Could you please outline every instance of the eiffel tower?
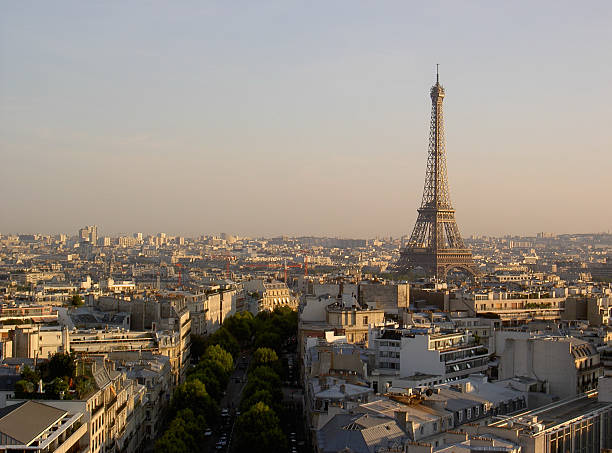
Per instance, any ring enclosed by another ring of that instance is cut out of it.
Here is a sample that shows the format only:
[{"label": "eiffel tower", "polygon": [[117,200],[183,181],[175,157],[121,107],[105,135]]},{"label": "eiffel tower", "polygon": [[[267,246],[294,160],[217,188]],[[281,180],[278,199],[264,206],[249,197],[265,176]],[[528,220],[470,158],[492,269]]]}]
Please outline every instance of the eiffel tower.
[{"label": "eiffel tower", "polygon": [[399,272],[421,267],[427,274],[445,280],[450,269],[461,269],[473,275],[478,275],[478,271],[473,261],[471,251],[466,247],[460,234],[455,218],[455,211],[451,204],[448,186],[443,115],[443,102],[445,95],[445,90],[439,82],[439,74],[436,70],[436,84],[430,89],[432,107],[426,175],[421,206],[418,210],[418,217],[408,244],[401,252],[400,258],[396,264]]}]

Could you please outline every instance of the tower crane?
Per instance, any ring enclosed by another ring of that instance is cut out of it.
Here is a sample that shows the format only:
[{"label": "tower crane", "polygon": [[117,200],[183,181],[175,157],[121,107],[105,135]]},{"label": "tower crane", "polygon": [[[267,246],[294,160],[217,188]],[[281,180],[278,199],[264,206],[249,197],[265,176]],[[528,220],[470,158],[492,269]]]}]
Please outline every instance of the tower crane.
[{"label": "tower crane", "polygon": [[220,258],[226,260],[226,278],[230,279],[230,262],[236,260],[236,256],[232,255],[220,254],[216,254],[214,255],[210,255],[211,258],[215,259]]}]

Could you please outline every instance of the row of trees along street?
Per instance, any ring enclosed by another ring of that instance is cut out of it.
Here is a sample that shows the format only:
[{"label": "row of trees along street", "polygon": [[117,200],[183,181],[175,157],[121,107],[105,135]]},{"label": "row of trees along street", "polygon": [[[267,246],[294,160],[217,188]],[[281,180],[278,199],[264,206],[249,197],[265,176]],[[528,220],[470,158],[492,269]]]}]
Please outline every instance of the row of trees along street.
[{"label": "row of trees along street", "polygon": [[192,335],[192,357],[198,358],[197,363],[188,373],[186,382],[177,387],[171,400],[167,426],[163,434],[157,441],[155,447],[156,452],[183,453],[204,451],[206,428],[216,429],[220,420],[220,403],[240,353],[253,355],[240,405],[241,414],[236,421],[235,438],[232,442],[232,450],[271,453],[288,451],[286,431],[290,426],[282,422],[284,415],[282,384],[287,375],[287,364],[278,358],[287,348],[294,349],[297,332],[297,313],[286,307],[271,311],[260,312],[255,318],[250,312],[242,312],[226,319],[221,327],[213,334],[205,338]]}]

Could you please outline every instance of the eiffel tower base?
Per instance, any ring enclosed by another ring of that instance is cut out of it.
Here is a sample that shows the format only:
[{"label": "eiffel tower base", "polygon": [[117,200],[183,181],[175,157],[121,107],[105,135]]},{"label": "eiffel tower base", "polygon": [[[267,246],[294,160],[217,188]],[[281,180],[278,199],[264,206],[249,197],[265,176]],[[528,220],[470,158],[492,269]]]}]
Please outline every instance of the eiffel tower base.
[{"label": "eiffel tower base", "polygon": [[413,271],[421,267],[426,275],[435,277],[445,281],[450,270],[462,270],[475,277],[479,276],[479,272],[473,261],[470,249],[451,249],[434,253],[426,249],[417,249],[406,247],[402,252],[396,266],[398,272]]}]

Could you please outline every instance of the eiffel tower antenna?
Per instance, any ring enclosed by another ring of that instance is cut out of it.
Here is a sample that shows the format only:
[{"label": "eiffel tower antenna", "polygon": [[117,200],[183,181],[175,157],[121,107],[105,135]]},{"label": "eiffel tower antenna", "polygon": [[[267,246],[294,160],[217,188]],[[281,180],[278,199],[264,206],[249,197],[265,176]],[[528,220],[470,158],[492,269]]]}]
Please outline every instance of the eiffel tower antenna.
[{"label": "eiffel tower antenna", "polygon": [[449,270],[456,268],[462,269],[474,275],[479,274],[473,262],[471,251],[464,245],[455,218],[455,211],[452,206],[449,191],[446,160],[446,149],[443,114],[443,102],[445,95],[445,90],[439,82],[439,65],[436,64],[436,83],[430,90],[432,106],[426,175],[421,206],[418,210],[418,217],[408,244],[401,252],[400,258],[396,265],[399,270],[408,270],[420,267],[428,274],[440,279],[445,279]]}]

